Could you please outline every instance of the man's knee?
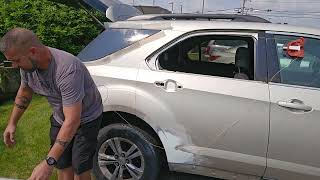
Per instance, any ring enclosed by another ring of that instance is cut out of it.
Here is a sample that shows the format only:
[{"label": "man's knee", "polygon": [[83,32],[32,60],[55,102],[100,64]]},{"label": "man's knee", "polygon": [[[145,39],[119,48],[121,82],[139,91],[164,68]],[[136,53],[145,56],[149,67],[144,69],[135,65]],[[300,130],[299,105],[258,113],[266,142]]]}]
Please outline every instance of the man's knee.
[{"label": "man's knee", "polygon": [[58,171],[58,180],[68,180],[73,179],[74,175],[74,171],[72,167],[68,167],[70,168],[61,169],[57,169]]},{"label": "man's knee", "polygon": [[97,136],[99,131],[100,125],[101,120],[96,120],[82,126],[78,131],[74,138],[74,142],[72,152],[72,165],[74,169],[75,174],[79,175],[83,173],[92,169],[93,167],[93,158],[96,151],[97,141]]},{"label": "man's knee", "polygon": [[76,174],[75,172],[74,176],[74,180],[91,180],[91,171],[89,170],[87,171],[86,171],[80,174]]},{"label": "man's knee", "polygon": [[78,157],[78,159],[73,159],[73,168],[75,175],[80,175],[84,173],[86,173],[86,172],[91,170],[93,166],[93,161],[92,157],[88,157],[84,158],[87,160],[82,159],[85,157]]}]

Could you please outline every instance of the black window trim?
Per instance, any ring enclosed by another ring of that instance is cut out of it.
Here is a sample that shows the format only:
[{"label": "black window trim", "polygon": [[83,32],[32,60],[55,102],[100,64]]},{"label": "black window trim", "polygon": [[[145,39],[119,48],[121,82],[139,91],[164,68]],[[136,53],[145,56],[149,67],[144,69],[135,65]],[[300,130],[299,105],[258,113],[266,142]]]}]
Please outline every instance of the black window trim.
[{"label": "black window trim", "polygon": [[255,66],[255,80],[267,83],[268,81],[268,76],[267,53],[266,34],[264,31],[260,31],[258,34],[258,39],[256,47],[256,58],[254,66]]}]

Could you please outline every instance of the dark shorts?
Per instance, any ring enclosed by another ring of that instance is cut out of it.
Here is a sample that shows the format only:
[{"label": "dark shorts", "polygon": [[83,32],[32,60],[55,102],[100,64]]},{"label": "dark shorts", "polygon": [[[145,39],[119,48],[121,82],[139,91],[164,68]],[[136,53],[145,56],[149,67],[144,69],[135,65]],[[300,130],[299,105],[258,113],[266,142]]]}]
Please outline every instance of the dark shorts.
[{"label": "dark shorts", "polygon": [[[95,153],[97,144],[97,136],[101,125],[102,115],[100,117],[88,123],[81,125],[77,131],[74,137],[57,162],[56,169],[63,169],[68,168],[72,166],[75,173],[79,175],[87,171],[92,169],[93,165],[93,157]],[[61,125],[55,121],[51,115],[50,119],[51,123],[50,134],[51,146],[53,145],[59,132]]]}]

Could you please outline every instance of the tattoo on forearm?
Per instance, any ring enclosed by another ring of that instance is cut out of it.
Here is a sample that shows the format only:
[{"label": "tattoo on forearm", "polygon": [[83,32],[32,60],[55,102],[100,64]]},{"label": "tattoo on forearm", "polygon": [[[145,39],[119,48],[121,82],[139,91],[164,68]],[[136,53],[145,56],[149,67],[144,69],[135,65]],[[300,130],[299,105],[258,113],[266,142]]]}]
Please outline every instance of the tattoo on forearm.
[{"label": "tattoo on forearm", "polygon": [[70,142],[68,141],[63,140],[59,139],[56,139],[55,143],[56,143],[64,147],[65,149],[67,147]]},{"label": "tattoo on forearm", "polygon": [[32,100],[24,96],[18,96],[17,99],[19,99],[22,105],[27,107],[30,103],[31,101]]},{"label": "tattoo on forearm", "polygon": [[24,96],[17,96],[16,100],[18,100],[18,102],[14,102],[14,105],[18,108],[22,110],[26,110],[31,100],[28,98]]},{"label": "tattoo on forearm", "polygon": [[27,108],[27,106],[22,105],[15,103],[13,104],[18,108],[22,110],[26,110]]}]

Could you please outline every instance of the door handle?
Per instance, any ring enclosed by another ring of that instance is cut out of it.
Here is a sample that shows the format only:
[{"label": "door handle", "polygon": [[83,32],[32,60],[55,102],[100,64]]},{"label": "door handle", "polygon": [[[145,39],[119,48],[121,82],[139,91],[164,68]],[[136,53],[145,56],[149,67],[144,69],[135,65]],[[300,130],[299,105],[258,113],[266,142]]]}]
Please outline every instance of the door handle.
[{"label": "door handle", "polygon": [[169,79],[168,79],[164,81],[156,81],[154,82],[155,86],[160,87],[167,91],[168,92],[174,92],[178,89],[183,89],[183,86],[176,82],[176,81]]},{"label": "door handle", "polygon": [[313,108],[304,104],[303,101],[297,99],[293,99],[289,101],[279,101],[277,104],[282,107],[288,108],[294,110],[298,110],[302,111],[307,112],[311,111]]}]

